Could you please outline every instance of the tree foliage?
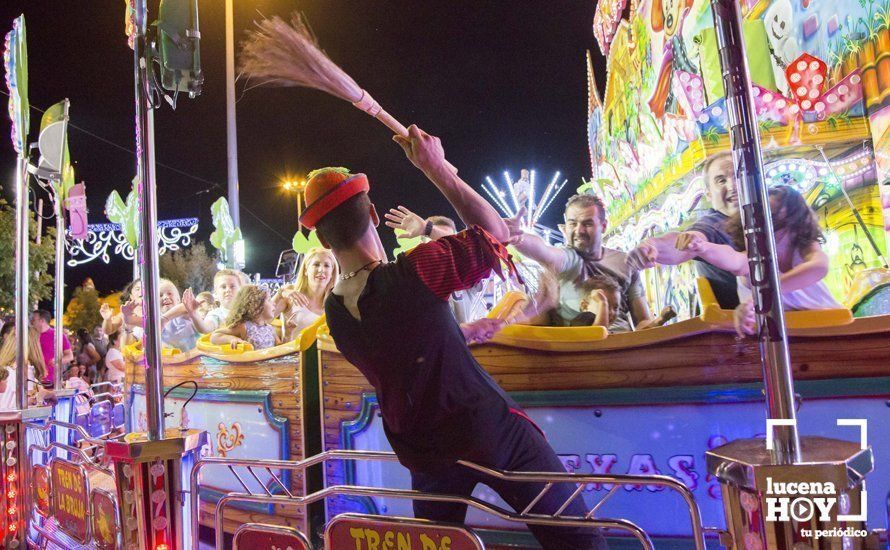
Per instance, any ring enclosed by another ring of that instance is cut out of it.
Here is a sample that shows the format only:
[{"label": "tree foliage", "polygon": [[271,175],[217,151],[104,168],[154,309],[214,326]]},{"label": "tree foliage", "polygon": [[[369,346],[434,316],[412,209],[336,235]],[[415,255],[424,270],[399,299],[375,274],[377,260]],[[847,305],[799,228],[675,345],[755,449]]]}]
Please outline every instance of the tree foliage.
[{"label": "tree foliage", "polygon": [[98,294],[95,288],[78,286],[75,290],[73,296],[66,309],[65,314],[66,327],[70,330],[75,331],[82,328],[90,332],[101,323],[101,317],[99,313],[100,304]]},{"label": "tree foliage", "polygon": [[[55,227],[50,227],[45,230],[40,245],[36,244],[37,228],[36,214],[29,209],[29,237],[30,241],[29,254],[29,304],[51,299],[53,294],[53,267],[55,251]],[[16,235],[15,208],[0,196],[0,310],[12,311],[14,307],[16,279],[15,270],[15,247]]]},{"label": "tree foliage", "polygon": [[208,253],[206,243],[198,240],[192,247],[166,253],[160,257],[159,268],[161,276],[173,282],[181,292],[190,287],[196,293],[207,290],[212,291],[213,285],[213,277],[217,269],[217,264],[219,260],[217,255]]}]

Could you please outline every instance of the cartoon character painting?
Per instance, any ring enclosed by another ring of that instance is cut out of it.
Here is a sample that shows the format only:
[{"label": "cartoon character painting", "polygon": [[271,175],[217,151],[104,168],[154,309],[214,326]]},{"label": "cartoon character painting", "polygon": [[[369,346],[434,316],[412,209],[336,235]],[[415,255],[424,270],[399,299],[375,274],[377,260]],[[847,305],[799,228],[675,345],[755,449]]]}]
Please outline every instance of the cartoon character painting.
[{"label": "cartoon character painting", "polygon": [[662,119],[666,112],[682,114],[682,110],[679,106],[672,90],[672,80],[674,70],[683,70],[691,73],[697,71],[690,61],[682,37],[682,28],[683,22],[692,7],[692,0],[653,0],[651,12],[651,27],[654,32],[664,31],[664,49],[661,66],[658,72],[657,79],[653,93],[648,102],[648,106],[657,119]]},{"label": "cartoon character painting", "polygon": [[794,28],[792,0],[775,0],[764,13],[763,20],[767,34],[775,81],[778,91],[787,97],[790,97],[785,71],[788,66],[802,54],[801,49],[798,43],[797,34]]}]

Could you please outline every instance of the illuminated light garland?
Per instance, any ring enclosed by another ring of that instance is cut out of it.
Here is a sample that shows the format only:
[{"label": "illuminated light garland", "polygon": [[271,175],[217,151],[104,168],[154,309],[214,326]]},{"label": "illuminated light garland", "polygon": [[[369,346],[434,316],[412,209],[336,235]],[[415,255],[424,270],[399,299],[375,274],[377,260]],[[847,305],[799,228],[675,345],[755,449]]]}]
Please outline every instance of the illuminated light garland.
[{"label": "illuminated light garland", "polygon": [[511,177],[510,178],[509,172],[505,170],[503,174],[507,184],[507,188],[516,212],[520,211],[520,206],[517,199],[514,188],[513,189],[514,184]]},{"label": "illuminated light garland", "polygon": [[[66,239],[66,246],[69,257],[67,265],[72,267],[85,264],[98,258],[108,265],[112,253],[120,256],[127,260],[134,260],[135,252],[126,240],[125,236],[118,224],[106,224],[89,224],[88,229],[88,237],[82,240],[72,239]],[[178,250],[191,245],[193,237],[199,229],[199,218],[185,218],[158,222],[159,253],[163,254],[170,250]]]}]

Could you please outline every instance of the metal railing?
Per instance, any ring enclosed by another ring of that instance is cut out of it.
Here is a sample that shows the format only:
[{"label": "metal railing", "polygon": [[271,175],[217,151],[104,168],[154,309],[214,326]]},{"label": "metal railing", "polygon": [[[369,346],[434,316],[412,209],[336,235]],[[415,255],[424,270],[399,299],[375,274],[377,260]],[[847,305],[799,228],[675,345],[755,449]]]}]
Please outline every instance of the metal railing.
[{"label": "metal railing", "polygon": [[[107,439],[92,437],[84,427],[77,424],[53,419],[40,423],[24,423],[26,432],[38,436],[42,441],[38,443],[29,443],[28,447],[26,468],[32,469],[38,466],[44,467],[59,459],[53,455],[55,450],[64,451],[68,455],[63,461],[76,464],[83,472],[88,498],[92,496],[94,490],[101,491],[92,487],[89,472],[99,472],[114,477],[111,467],[104,463],[105,450]],[[77,541],[67,536],[60,537],[58,525],[52,528],[50,523],[43,523],[32,516],[31,527],[44,539],[59,547],[68,548],[74,540],[78,545],[91,545],[93,538],[92,518],[93,512],[88,501],[86,508],[87,512],[85,519],[86,541]],[[59,437],[54,428],[63,428],[77,433],[81,437],[79,447],[58,441]],[[44,454],[43,460],[38,461],[34,460],[34,452]],[[45,520],[52,520],[53,516],[46,516],[36,513]],[[37,509],[36,502],[31,508]]]},{"label": "metal railing", "polygon": [[[510,522],[536,525],[616,529],[629,533],[637,539],[645,549],[654,548],[649,535],[633,522],[623,519],[598,519],[595,514],[617,491],[620,486],[633,485],[650,485],[663,487],[679,494],[687,506],[696,550],[705,550],[705,540],[700,511],[691,491],[677,479],[661,475],[622,475],[582,474],[563,472],[517,472],[496,470],[465,461],[457,461],[461,465],[491,477],[502,480],[545,484],[538,495],[520,512],[511,511],[472,497],[425,493],[413,490],[341,485],[331,486],[304,496],[295,495],[272,470],[303,471],[308,468],[332,460],[397,461],[396,455],[390,452],[337,450],[324,452],[300,461],[231,459],[227,458],[203,458],[194,464],[190,479],[192,533],[198,533],[200,508],[200,472],[206,466],[225,466],[244,489],[245,493],[231,492],[223,496],[216,504],[215,523],[216,548],[222,548],[224,538],[223,527],[224,510],[227,505],[237,502],[294,506],[305,506],[332,496],[377,496],[437,502],[462,503]],[[570,516],[562,514],[589,483],[614,484],[611,490],[582,516]],[[552,514],[531,513],[531,510],[556,483],[571,483],[579,485],[569,498]],[[252,490],[235,468],[244,468],[259,486],[259,490]],[[267,472],[271,480],[268,484],[262,482],[256,470]],[[197,536],[193,541],[193,550],[197,550]],[[282,494],[276,494],[275,484],[279,486]]]}]

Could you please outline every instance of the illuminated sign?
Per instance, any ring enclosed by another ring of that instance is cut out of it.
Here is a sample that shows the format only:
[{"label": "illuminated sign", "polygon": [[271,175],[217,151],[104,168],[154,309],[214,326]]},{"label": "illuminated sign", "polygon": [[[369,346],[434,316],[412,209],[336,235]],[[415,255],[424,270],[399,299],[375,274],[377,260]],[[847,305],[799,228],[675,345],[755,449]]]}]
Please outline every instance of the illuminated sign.
[{"label": "illuminated sign", "polygon": [[368,550],[380,548],[430,550],[483,550],[484,546],[475,533],[463,527],[420,520],[351,514],[341,514],[329,522],[325,535],[325,550],[345,549]]},{"label": "illuminated sign", "polygon": [[273,525],[251,523],[241,525],[236,531],[233,537],[233,550],[267,550],[287,549],[292,550],[311,550],[312,546],[303,534],[292,528]]},{"label": "illuminated sign", "polygon": [[37,511],[44,516],[48,516],[51,514],[50,493],[50,482],[49,471],[45,466],[35,465],[32,474],[32,489],[33,493],[32,498]]},{"label": "illuminated sign", "polygon": [[106,491],[97,489],[92,491],[90,498],[92,510],[92,523],[94,543],[97,550],[113,550],[118,547],[117,543],[119,531],[118,518],[118,513],[114,495]]},{"label": "illuminated sign", "polygon": [[53,459],[50,464],[53,491],[51,497],[53,515],[64,533],[82,543],[86,543],[88,536],[87,512],[89,503],[87,496],[87,477],[83,468],[79,465],[58,459]]}]

